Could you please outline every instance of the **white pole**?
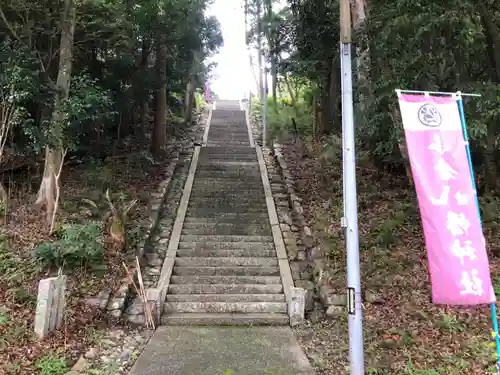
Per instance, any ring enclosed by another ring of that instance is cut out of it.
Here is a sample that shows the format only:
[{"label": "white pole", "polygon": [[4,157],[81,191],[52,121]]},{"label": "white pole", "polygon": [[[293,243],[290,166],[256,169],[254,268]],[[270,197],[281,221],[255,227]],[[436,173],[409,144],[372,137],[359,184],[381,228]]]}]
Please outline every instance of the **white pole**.
[{"label": "white pole", "polygon": [[264,80],[263,89],[263,112],[262,117],[263,127],[262,144],[262,148],[265,149],[266,148],[267,132],[267,72],[265,68],[264,69],[264,73],[266,77]]},{"label": "white pole", "polygon": [[344,221],[347,250],[347,284],[349,347],[349,351],[351,375],[364,375],[364,359],[363,336],[362,308],[360,274],[359,243],[356,180],[355,137],[352,83],[351,32],[351,23],[350,4],[349,0],[340,0],[340,33],[341,37],[340,50],[342,86],[343,139],[345,202],[345,217]]}]

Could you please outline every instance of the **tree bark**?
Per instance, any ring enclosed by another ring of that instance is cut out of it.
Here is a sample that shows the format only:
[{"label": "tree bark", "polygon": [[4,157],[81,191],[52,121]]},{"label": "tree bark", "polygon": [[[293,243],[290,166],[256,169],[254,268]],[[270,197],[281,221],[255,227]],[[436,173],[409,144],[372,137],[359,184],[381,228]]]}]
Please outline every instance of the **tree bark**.
[{"label": "tree bark", "polygon": [[[480,15],[487,44],[487,52],[490,63],[490,76],[493,82],[500,83],[500,31],[496,25],[491,13],[484,1],[480,0],[478,3],[478,10]],[[484,164],[485,182],[487,190],[494,190],[498,188],[497,171],[497,161],[495,155],[496,148],[495,141],[496,132],[499,125],[497,119],[496,123],[489,123],[487,129],[487,139],[486,148],[484,151]]]},{"label": "tree bark", "polygon": [[53,217],[56,204],[56,195],[59,188],[57,175],[60,171],[63,162],[64,148],[64,131],[63,127],[67,119],[67,114],[63,106],[64,101],[68,100],[70,88],[72,67],[72,49],[74,37],[76,18],[74,0],[65,0],[63,12],[61,16],[61,35],[59,55],[59,65],[56,86],[55,103],[53,111],[50,132],[51,137],[50,142],[45,151],[45,162],[43,176],[35,204],[41,206],[45,206],[47,222],[50,226]]},{"label": "tree bark", "polygon": [[266,16],[268,22],[267,25],[267,37],[269,48],[269,56],[271,64],[272,90],[272,98],[275,111],[277,107],[277,67],[275,45],[275,32],[273,28],[273,7],[272,0],[265,0]]},{"label": "tree bark", "polygon": [[[147,86],[145,86],[140,88],[139,107],[139,117],[141,137],[142,140],[145,144],[146,122],[147,114],[148,110],[149,96],[149,90]],[[143,78],[148,68],[148,64],[150,49],[150,43],[148,39],[144,38],[142,42],[141,58],[140,65],[140,71]]]},{"label": "tree bark", "polygon": [[158,88],[157,88],[155,97],[156,101],[155,119],[152,137],[151,150],[154,157],[159,157],[161,154],[166,141],[167,113],[167,93],[166,70],[166,65],[167,61],[166,59],[167,51],[165,37],[161,34],[157,36],[156,45],[156,73]]},{"label": "tree bark", "polygon": [[262,102],[264,93],[264,88],[263,75],[266,74],[263,68],[263,64],[262,39],[262,0],[256,0],[257,10],[257,51],[258,55],[259,77],[259,96]]},{"label": "tree bark", "polygon": [[194,100],[194,86],[193,77],[191,76],[188,81],[187,86],[186,84],[185,103],[185,123],[188,127],[191,124],[192,120],[192,116]]}]

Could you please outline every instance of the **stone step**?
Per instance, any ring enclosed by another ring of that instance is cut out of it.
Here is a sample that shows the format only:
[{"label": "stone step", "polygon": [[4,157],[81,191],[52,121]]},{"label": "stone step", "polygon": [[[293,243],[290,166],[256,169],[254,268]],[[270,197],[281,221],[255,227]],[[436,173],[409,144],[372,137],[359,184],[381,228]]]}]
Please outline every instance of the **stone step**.
[{"label": "stone step", "polygon": [[166,314],[171,313],[287,313],[287,306],[286,302],[166,302],[164,305],[164,311]]},{"label": "stone step", "polygon": [[260,284],[170,284],[168,288],[168,294],[197,294],[195,295],[204,294],[279,294],[283,293],[283,286],[280,284],[272,284],[268,285]]},{"label": "stone step", "polygon": [[245,223],[252,224],[266,223],[266,226],[269,222],[269,218],[268,213],[242,213],[238,214],[232,213],[223,213],[219,212],[218,215],[212,214],[210,218],[193,216],[193,215],[186,217],[185,223],[193,223],[193,224],[210,222],[218,224],[231,224],[244,225]]},{"label": "stone step", "polygon": [[269,313],[250,313],[246,314],[230,313],[173,313],[175,314],[163,315],[160,322],[164,325],[191,326],[256,326],[260,325],[265,326],[289,325],[289,316],[284,313],[277,314]]},{"label": "stone step", "polygon": [[244,140],[239,141],[239,140],[228,138],[224,138],[226,139],[222,139],[219,141],[209,141],[208,140],[207,145],[212,147],[220,145],[224,146],[228,143],[230,143],[234,145],[242,145],[250,147],[250,144],[248,138],[246,141]]},{"label": "stone step", "polygon": [[277,258],[263,257],[265,258],[255,257],[185,257],[175,258],[175,266],[182,267],[211,267],[246,266],[277,267],[278,263]]},{"label": "stone step", "polygon": [[258,182],[250,180],[245,182],[238,180],[232,181],[221,179],[210,181],[204,180],[200,180],[193,185],[193,192],[199,191],[201,190],[209,192],[213,192],[218,191],[230,193],[242,192],[246,193],[257,192],[263,192],[263,187],[259,180]]},{"label": "stone step", "polygon": [[229,242],[246,242],[251,243],[255,242],[268,243],[273,243],[273,236],[252,236],[230,235],[181,235],[180,240],[182,242]]},{"label": "stone step", "polygon": [[206,209],[211,208],[215,209],[220,208],[220,212],[240,212],[238,211],[234,211],[230,208],[239,209],[248,208],[249,212],[255,212],[256,210],[267,211],[267,207],[263,198],[264,197],[251,197],[245,198],[243,195],[239,201],[237,198],[225,197],[220,198],[208,197],[193,195],[190,202],[189,201],[188,209]]},{"label": "stone step", "polygon": [[191,227],[184,225],[182,232],[183,235],[262,235],[271,235],[271,230],[269,226],[263,226],[249,225],[246,227],[242,225],[232,225],[228,223],[226,226],[221,225],[209,227],[207,226],[204,227],[200,226]]},{"label": "stone step", "polygon": [[242,180],[241,178],[228,178],[222,179],[219,177],[215,178],[210,175],[209,176],[202,178],[195,179],[193,187],[204,186],[212,186],[210,185],[224,186],[228,188],[233,188],[230,190],[236,191],[240,187],[245,187],[253,189],[257,187],[263,189],[262,184],[260,177],[250,178],[246,180]]},{"label": "stone step", "polygon": [[243,146],[249,147],[250,143],[249,142],[248,130],[245,131],[244,129],[233,131],[226,131],[222,128],[218,129],[212,128],[209,130],[213,130],[216,132],[209,136],[207,143],[210,147],[214,147],[217,145],[227,146],[228,142],[232,145],[244,147]]},{"label": "stone step", "polygon": [[237,199],[244,200],[248,201],[257,199],[265,202],[265,195],[263,189],[241,189],[236,192],[233,190],[212,189],[208,189],[205,187],[197,187],[196,189],[192,189],[191,197],[202,198],[207,198],[216,200],[220,200],[225,199],[229,201]]},{"label": "stone step", "polygon": [[219,170],[217,171],[201,170],[197,170],[195,177],[201,180],[206,179],[215,179],[220,180],[224,182],[236,180],[238,182],[242,183],[248,180],[254,183],[260,183],[262,186],[260,171],[247,171],[237,172],[228,170],[224,171]]},{"label": "stone step", "polygon": [[221,161],[215,160],[210,160],[212,161],[207,161],[203,164],[198,163],[198,168],[202,169],[215,170],[224,170],[237,168],[240,169],[254,169],[254,168],[258,169],[259,167],[257,160],[253,161],[238,161],[230,160],[232,161],[220,160]]},{"label": "stone step", "polygon": [[223,213],[241,213],[239,214],[248,213],[262,213],[267,212],[266,206],[252,207],[251,205],[245,206],[240,206],[222,205],[210,207],[199,205],[201,206],[192,206],[188,206],[187,215],[191,216],[206,217],[215,217]]},{"label": "stone step", "polygon": [[242,148],[238,147],[230,147],[226,148],[222,147],[212,147],[214,148],[207,147],[203,148],[201,152],[199,161],[210,159],[211,160],[220,158],[221,159],[233,159],[250,160],[257,161],[257,156],[255,150],[252,148],[246,146]]},{"label": "stone step", "polygon": [[278,267],[240,266],[231,267],[227,266],[223,267],[204,267],[174,266],[173,271],[173,275],[180,276],[280,276],[280,271]]},{"label": "stone step", "polygon": [[241,249],[252,250],[257,249],[274,250],[274,243],[248,242],[223,242],[207,241],[202,243],[196,242],[180,242],[178,248],[179,249],[202,249],[200,248],[209,249]]},{"label": "stone step", "polygon": [[243,182],[239,182],[236,184],[227,183],[223,180],[222,182],[221,180],[217,183],[210,181],[200,181],[192,187],[192,194],[196,194],[198,192],[215,193],[217,192],[231,194],[263,194],[264,190],[263,189],[262,184],[254,183],[252,181],[248,181],[245,185]]},{"label": "stone step", "polygon": [[177,249],[177,257],[240,257],[276,257],[276,251],[273,249],[206,249],[203,248],[199,249]]},{"label": "stone step", "polygon": [[171,278],[171,283],[174,284],[277,284],[281,285],[281,278],[278,276],[183,276],[173,275]]},{"label": "stone step", "polygon": [[217,153],[219,154],[212,153],[214,154],[201,156],[198,161],[198,166],[202,167],[202,166],[211,164],[217,162],[248,162],[257,163],[257,157],[253,154],[239,154],[237,155],[233,154]]},{"label": "stone step", "polygon": [[166,303],[173,302],[285,302],[285,298],[284,294],[252,294],[247,293],[243,294],[175,294],[167,295]]}]

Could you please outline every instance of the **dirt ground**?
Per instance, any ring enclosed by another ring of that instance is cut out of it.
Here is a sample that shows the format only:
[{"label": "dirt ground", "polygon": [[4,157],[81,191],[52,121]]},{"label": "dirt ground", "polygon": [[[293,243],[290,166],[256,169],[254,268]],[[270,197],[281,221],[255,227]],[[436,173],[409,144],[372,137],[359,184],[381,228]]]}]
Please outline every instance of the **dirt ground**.
[{"label": "dirt ground", "polygon": [[[448,375],[468,374],[472,375],[493,374],[495,360],[495,349],[489,307],[462,308],[433,305],[423,236],[414,188],[409,186],[405,179],[377,172],[375,168],[362,160],[358,160],[357,178],[362,289],[378,296],[375,301],[364,305],[364,333],[367,374]],[[345,247],[340,222],[342,208],[342,173],[339,149],[332,160],[322,165],[319,153],[310,150],[306,153],[301,145],[291,142],[285,144],[284,155],[297,183],[297,191],[303,200],[304,212],[317,240],[328,256],[328,270],[326,274],[334,289],[342,293],[345,289]],[[334,320],[320,320],[298,330],[301,342],[320,374],[348,374],[348,349],[347,322],[344,317]],[[485,231],[489,248],[492,277],[497,291],[500,285],[498,272],[500,261],[495,251],[500,243],[497,216],[492,215],[485,224]],[[487,202],[483,201],[483,209],[487,210]]]},{"label": "dirt ground", "polygon": [[[66,316],[61,330],[40,342],[34,336],[34,323],[38,284],[39,280],[57,273],[56,269],[43,268],[34,258],[34,249],[41,244],[49,244],[59,239],[56,235],[49,236],[43,212],[33,206],[39,180],[30,173],[24,172],[13,174],[4,179],[10,197],[7,205],[0,208],[0,374],[63,374],[94,339],[93,332],[103,325],[114,325],[94,309],[85,305],[84,299],[94,295],[106,286],[116,288],[126,277],[121,261],[133,261],[135,245],[146,232],[149,193],[155,190],[162,179],[168,157],[155,163],[141,153],[126,151],[117,156],[103,161],[90,161],[65,168],[62,178],[61,208],[56,222],[66,225],[80,225],[77,230],[98,230],[97,237],[102,236],[104,247],[104,258],[98,264],[84,265],[73,269],[63,268],[62,272],[68,276]],[[139,202],[131,209],[126,225],[128,242],[126,251],[117,251],[109,237],[105,219],[110,210],[103,193],[109,188],[112,202],[118,207],[124,207],[136,198]],[[82,241],[79,245],[86,246],[85,240],[91,243],[94,239],[80,237],[74,234],[68,241]]]}]

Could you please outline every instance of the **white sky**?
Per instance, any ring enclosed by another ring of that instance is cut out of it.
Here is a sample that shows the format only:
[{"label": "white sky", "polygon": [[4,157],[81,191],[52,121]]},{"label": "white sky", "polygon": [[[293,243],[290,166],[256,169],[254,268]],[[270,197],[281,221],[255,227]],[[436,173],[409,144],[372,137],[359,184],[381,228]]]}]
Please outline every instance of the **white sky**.
[{"label": "white sky", "polygon": [[255,86],[249,66],[249,60],[245,42],[245,33],[244,12],[241,0],[215,0],[209,11],[209,15],[215,15],[221,24],[222,32],[224,40],[224,44],[219,53],[212,59],[218,63],[218,65],[214,72],[214,81],[211,86],[220,98],[233,99],[241,99],[246,92],[248,92],[250,85]]}]

